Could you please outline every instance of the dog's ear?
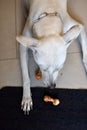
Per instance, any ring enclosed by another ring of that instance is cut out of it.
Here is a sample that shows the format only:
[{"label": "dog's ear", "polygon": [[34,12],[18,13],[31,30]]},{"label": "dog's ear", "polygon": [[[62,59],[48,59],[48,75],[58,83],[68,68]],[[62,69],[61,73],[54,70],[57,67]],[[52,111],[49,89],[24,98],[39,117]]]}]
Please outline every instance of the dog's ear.
[{"label": "dog's ear", "polygon": [[17,36],[16,39],[19,43],[26,47],[30,48],[33,47],[37,47],[39,44],[40,43],[39,40],[38,40],[34,38],[23,36]]},{"label": "dog's ear", "polygon": [[65,41],[65,45],[67,49],[68,48],[70,44],[71,44],[74,39],[72,39],[69,37],[70,36],[66,34],[68,33],[65,34],[62,36],[64,41]]},{"label": "dog's ear", "polygon": [[77,25],[76,25],[72,27],[64,34],[62,35],[64,36],[62,36],[66,44],[65,43],[66,47],[67,48],[72,42],[73,41],[79,36],[80,32],[80,27]]}]

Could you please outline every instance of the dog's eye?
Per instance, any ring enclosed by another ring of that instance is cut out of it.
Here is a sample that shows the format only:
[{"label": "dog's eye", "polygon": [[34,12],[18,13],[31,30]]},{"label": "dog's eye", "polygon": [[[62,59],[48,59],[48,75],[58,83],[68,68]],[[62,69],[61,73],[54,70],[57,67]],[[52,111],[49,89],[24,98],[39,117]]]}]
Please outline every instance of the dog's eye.
[{"label": "dog's eye", "polygon": [[35,50],[34,53],[37,54],[37,50]]},{"label": "dog's eye", "polygon": [[47,71],[49,67],[48,66],[44,66],[40,64],[39,67],[40,65],[41,70],[46,71]]},{"label": "dog's eye", "polygon": [[49,68],[45,68],[44,70],[43,68],[43,71],[47,71],[48,69]]},{"label": "dog's eye", "polygon": [[63,63],[60,67],[56,68],[54,72],[56,71],[60,71],[62,69],[63,65]]},{"label": "dog's eye", "polygon": [[59,69],[60,68],[56,68],[54,72],[58,71]]},{"label": "dog's eye", "polygon": [[43,71],[46,72],[48,70],[48,66],[47,68],[44,68]]}]

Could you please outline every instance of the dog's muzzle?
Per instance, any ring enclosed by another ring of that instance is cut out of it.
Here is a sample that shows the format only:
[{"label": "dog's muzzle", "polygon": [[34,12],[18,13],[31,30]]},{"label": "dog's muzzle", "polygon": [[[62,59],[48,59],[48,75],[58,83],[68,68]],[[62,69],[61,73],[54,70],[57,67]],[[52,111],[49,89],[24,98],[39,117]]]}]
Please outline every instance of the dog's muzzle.
[{"label": "dog's muzzle", "polygon": [[48,88],[53,89],[56,87],[56,84],[54,83],[55,84],[51,83],[48,87]]}]

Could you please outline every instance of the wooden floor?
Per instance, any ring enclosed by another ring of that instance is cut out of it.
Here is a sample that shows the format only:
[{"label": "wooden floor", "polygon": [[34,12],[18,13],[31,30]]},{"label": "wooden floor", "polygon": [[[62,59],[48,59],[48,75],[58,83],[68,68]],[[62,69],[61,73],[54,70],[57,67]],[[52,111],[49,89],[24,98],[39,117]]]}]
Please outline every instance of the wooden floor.
[{"label": "wooden floor", "polygon": [[[21,76],[18,52],[18,44],[16,41],[16,36],[21,33],[22,28],[23,30],[24,20],[24,15],[25,13],[23,11],[22,0],[0,0],[0,88],[2,88],[4,86],[21,86],[22,84],[21,80]],[[67,59],[65,65],[61,72],[57,81],[57,87],[60,88],[87,88],[87,78],[82,64],[80,47],[76,40],[75,43],[74,41],[70,47],[69,46]],[[87,0],[68,0],[68,8],[70,15],[71,13],[73,17],[85,24],[86,30],[87,28]],[[42,86],[42,81],[37,81],[35,78],[34,73],[34,68],[36,67],[34,63],[31,54],[30,59],[31,57],[30,69],[32,70],[30,74],[31,78],[31,86]],[[32,65],[33,63],[33,67]]]}]

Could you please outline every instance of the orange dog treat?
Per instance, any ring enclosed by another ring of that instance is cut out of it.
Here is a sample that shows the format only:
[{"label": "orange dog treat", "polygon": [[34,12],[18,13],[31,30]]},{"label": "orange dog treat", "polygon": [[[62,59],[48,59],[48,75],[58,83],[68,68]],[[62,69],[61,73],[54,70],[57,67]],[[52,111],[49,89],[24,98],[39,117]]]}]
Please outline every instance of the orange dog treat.
[{"label": "orange dog treat", "polygon": [[59,99],[54,99],[49,96],[44,96],[44,99],[42,99],[46,102],[53,102],[51,103],[55,106],[59,105],[60,102]]},{"label": "orange dog treat", "polygon": [[38,69],[36,73],[36,79],[39,80],[42,78],[42,75],[40,70]]}]

